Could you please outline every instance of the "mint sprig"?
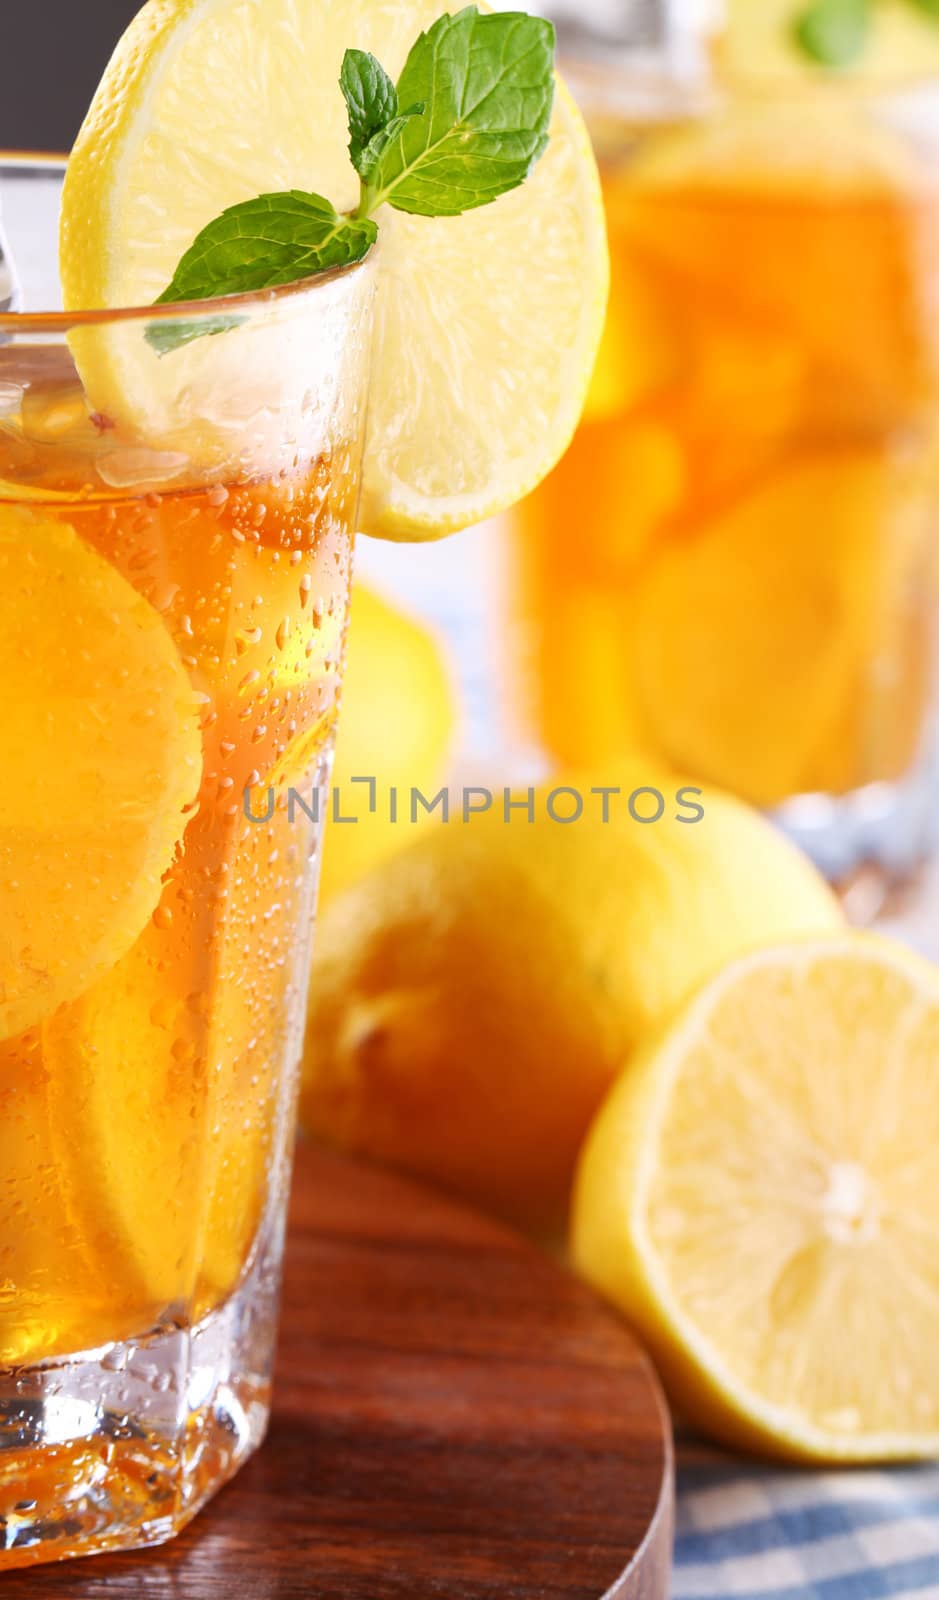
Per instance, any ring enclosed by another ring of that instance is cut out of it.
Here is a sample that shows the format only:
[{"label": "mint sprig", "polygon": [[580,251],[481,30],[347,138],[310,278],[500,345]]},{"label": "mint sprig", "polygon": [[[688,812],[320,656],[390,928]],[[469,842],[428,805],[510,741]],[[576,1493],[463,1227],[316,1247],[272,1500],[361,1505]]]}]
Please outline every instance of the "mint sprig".
[{"label": "mint sprig", "polygon": [[385,202],[400,210],[428,216],[455,215],[487,203],[522,183],[546,146],[553,100],[554,30],[550,24],[520,13],[480,14],[474,5],[453,16],[443,15],[418,40],[409,55],[398,84],[398,101],[425,105],[425,115],[404,122],[382,152],[363,195],[368,211]]},{"label": "mint sprig", "polygon": [[795,38],[804,53],[817,64],[831,68],[846,69],[860,58],[866,45],[871,21],[870,0],[817,0],[796,17],[794,27]]},{"label": "mint sprig", "polygon": [[[817,65],[831,69],[849,69],[862,55],[873,31],[876,0],[814,0],[798,12],[793,21],[793,38],[803,53]],[[934,23],[939,23],[939,0],[907,0],[908,4]]]},{"label": "mint sprig", "polygon": [[[346,50],[339,79],[348,112],[350,158],[360,180],[360,201],[353,212],[339,214],[323,196],[298,190],[261,196],[228,209],[198,234],[157,303],[166,304],[256,292],[296,281],[362,259],[378,236],[372,214],[382,205],[431,217],[453,216],[488,203],[522,183],[547,145],[554,90],[554,27],[548,22],[517,11],[482,15],[473,4],[454,15],[444,14],[414,43],[396,86],[374,56],[357,49]],[[153,322],[146,333],[150,345],[162,355],[205,334],[223,333],[243,318],[221,315],[208,324],[191,320]]]}]

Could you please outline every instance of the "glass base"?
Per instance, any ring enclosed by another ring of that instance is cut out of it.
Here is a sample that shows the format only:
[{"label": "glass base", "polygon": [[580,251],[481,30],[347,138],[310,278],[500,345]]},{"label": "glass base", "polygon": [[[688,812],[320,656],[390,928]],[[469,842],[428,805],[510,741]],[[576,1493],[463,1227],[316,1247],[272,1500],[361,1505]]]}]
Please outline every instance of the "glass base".
[{"label": "glass base", "polygon": [[198,1324],[186,1328],[169,1320],[143,1337],[35,1366],[0,1370],[0,1569],[164,1542],[180,1530],[262,1441],[269,1413],[270,1371],[277,1305],[277,1273],[258,1261],[232,1297]]},{"label": "glass base", "polygon": [[793,796],[771,813],[772,819],[813,860],[823,874],[845,895],[858,883],[863,884],[874,916],[879,908],[874,902],[886,899],[893,889],[915,877],[936,850],[939,834],[934,773],[930,770],[916,775],[903,784],[873,784],[840,796],[813,794]]}]

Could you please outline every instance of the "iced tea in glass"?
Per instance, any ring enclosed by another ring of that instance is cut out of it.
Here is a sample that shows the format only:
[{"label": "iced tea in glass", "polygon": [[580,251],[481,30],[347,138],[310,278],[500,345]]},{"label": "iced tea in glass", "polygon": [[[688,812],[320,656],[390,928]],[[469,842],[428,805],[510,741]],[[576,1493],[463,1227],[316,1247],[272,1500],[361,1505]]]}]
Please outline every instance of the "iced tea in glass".
[{"label": "iced tea in glass", "polygon": [[939,520],[939,91],[928,84],[866,86],[816,77],[805,88],[664,87],[597,67],[578,74],[602,169],[614,270],[606,334],[582,426],[560,466],[516,513],[517,611],[528,713],[545,748],[562,764],[596,765],[638,750],[695,780],[721,786],[774,813],[835,879],[871,864],[900,873],[925,856],[935,829],[937,524]]},{"label": "iced tea in glass", "polygon": [[[322,815],[337,707],[361,458],[372,277],[370,261],[304,285],[239,300],[225,335],[209,337],[219,307],[0,317],[0,1087],[0,1515],[7,1533],[2,1566],[161,1539],[179,1528],[260,1439],[266,1419]],[[21,165],[0,172],[0,183],[57,187],[62,174]],[[142,408],[137,416],[106,409],[110,371]],[[191,340],[160,354],[172,318],[184,320]]]}]

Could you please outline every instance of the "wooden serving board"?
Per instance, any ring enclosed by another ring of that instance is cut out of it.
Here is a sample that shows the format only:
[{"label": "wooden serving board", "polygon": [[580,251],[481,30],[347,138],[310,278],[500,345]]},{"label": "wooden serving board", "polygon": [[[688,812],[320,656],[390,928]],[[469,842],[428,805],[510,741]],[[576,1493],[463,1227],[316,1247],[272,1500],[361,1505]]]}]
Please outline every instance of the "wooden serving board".
[{"label": "wooden serving board", "polygon": [[672,1464],[667,1415],[647,1361],[623,1325],[582,1286],[505,1229],[411,1182],[306,1148],[297,1157],[274,1415],[266,1446],[178,1539],[151,1552],[99,1557],[5,1574],[4,1600],[362,1600],[666,1600],[671,1538]]}]

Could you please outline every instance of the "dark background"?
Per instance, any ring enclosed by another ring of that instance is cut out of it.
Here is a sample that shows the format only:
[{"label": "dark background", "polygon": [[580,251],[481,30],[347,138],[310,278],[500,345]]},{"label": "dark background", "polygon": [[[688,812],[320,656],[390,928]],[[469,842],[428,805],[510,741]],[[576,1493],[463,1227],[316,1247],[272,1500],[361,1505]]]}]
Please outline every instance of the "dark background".
[{"label": "dark background", "polygon": [[115,42],[141,5],[142,0],[0,0],[0,149],[31,149],[65,151],[70,148]]}]

